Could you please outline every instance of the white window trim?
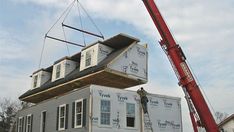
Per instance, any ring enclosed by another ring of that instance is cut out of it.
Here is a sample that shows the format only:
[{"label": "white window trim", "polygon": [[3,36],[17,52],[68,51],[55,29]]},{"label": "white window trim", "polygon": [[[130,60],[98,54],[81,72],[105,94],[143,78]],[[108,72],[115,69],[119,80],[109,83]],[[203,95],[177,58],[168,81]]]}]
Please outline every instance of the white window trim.
[{"label": "white window trim", "polygon": [[[75,113],[73,114],[76,114],[72,116],[76,117],[74,119],[74,125],[75,123],[74,127],[77,128],[81,128],[83,125],[83,99],[78,99],[80,100],[76,100],[75,103]],[[80,102],[81,102],[81,108],[82,106],[81,113],[81,125],[77,125],[76,123],[77,119],[76,113],[77,115],[77,108],[76,110],[77,106],[77,103]]]},{"label": "white window trim", "polygon": [[[125,116],[125,123],[126,121],[125,125],[126,123],[126,128],[129,129],[136,129],[136,104],[134,103],[127,102],[125,106],[125,112],[126,110],[125,114],[126,118]],[[134,104],[135,113],[134,114],[135,119],[134,122],[134,127],[131,127],[127,126],[127,104]]]},{"label": "white window trim", "polygon": [[[66,118],[66,113],[67,107],[66,109],[66,104],[63,104],[59,106],[59,116],[58,129],[59,131],[64,130],[65,130]],[[60,113],[62,107],[65,107],[64,112],[64,127],[62,128],[60,128],[60,115],[61,111]]]},{"label": "white window trim", "polygon": [[[112,114],[111,113],[112,107],[111,109],[112,105],[111,100],[105,99],[100,99],[100,117],[99,115],[100,119],[99,126],[102,127],[112,127],[111,125],[112,123],[112,121],[111,118],[112,120],[111,116]],[[109,125],[107,124],[101,124],[101,112],[102,114],[101,107],[101,101],[109,101],[110,103],[110,124]]]},{"label": "white window trim", "polygon": [[[30,125],[31,128],[32,126],[32,114],[28,114],[26,117],[26,123],[25,121],[26,125],[26,129],[25,127],[26,131],[27,132],[31,132],[31,130],[28,130],[28,126]],[[30,117],[30,122],[28,125],[28,117]]]},{"label": "white window trim", "polygon": [[[43,113],[48,111],[45,110],[41,112],[41,116],[40,125],[40,132],[42,132],[43,128],[42,129],[43,125],[42,127],[43,119]],[[46,120],[46,119],[45,118],[45,120]]]},{"label": "white window trim", "polygon": [[[23,125],[23,117],[19,117],[18,120],[19,118],[18,122],[19,120],[18,125],[18,132],[21,132]],[[19,122],[20,124],[20,119],[21,121],[21,126],[20,126]],[[19,130],[19,128],[20,128],[20,129]]]}]

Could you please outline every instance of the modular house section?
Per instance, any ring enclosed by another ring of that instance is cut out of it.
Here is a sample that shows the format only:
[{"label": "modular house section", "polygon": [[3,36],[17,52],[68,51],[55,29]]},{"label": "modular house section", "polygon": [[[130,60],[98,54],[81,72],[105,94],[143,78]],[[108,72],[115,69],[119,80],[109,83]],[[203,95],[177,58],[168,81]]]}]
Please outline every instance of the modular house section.
[{"label": "modular house section", "polygon": [[114,87],[122,89],[135,86],[137,85],[144,84],[148,81],[148,55],[147,46],[140,45],[138,39],[129,36],[124,34],[119,34],[115,36],[103,41],[99,41],[92,44],[82,49],[81,52],[69,57],[65,57],[57,61],[51,66],[43,70],[47,72],[42,73],[45,75],[43,83],[37,84],[43,77],[39,78],[39,76],[33,74],[32,83],[33,88],[29,90],[19,97],[20,100],[25,102],[38,103],[45,100],[65,93],[84,86],[92,84],[105,86],[110,87]]},{"label": "modular house section", "polygon": [[[172,132],[182,132],[182,126],[181,111],[180,98],[166,96],[153,94],[146,94],[149,100],[148,104],[148,111],[149,115],[142,113],[139,95],[134,91],[123,90],[114,88],[95,85],[90,85],[72,91],[60,96],[41,102],[34,106],[19,111],[17,117],[17,132],[23,132],[26,130],[31,129],[35,132],[53,132],[57,131],[66,132],[108,132],[112,131],[117,132],[152,132],[151,130],[155,131]],[[31,121],[26,122],[27,119]],[[26,132],[32,132],[31,130]]]}]

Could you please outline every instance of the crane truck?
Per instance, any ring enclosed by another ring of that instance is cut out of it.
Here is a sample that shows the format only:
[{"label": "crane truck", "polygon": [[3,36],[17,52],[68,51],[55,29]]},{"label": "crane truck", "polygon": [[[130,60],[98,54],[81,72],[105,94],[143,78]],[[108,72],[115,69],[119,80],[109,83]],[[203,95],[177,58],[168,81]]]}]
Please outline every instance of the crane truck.
[{"label": "crane truck", "polygon": [[218,127],[207,104],[193,75],[186,61],[186,58],[181,48],[176,42],[172,35],[161,14],[154,0],[143,0],[143,2],[155,25],[161,37],[161,39],[159,43],[166,54],[175,73],[179,81],[179,86],[181,86],[185,94],[185,97],[189,108],[191,121],[193,126],[194,132],[198,132],[198,127],[204,127],[207,132],[219,132]]}]

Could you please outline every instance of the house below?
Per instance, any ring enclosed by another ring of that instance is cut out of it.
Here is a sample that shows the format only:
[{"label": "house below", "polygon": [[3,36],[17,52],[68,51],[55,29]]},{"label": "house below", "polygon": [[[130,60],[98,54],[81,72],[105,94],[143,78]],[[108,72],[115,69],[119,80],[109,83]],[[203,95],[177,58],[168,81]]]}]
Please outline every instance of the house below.
[{"label": "house below", "polygon": [[152,128],[154,132],[182,132],[181,98],[152,94],[146,94],[149,100],[148,104],[148,114],[143,114],[139,95],[134,91],[130,91],[109,87],[94,85],[90,85],[76,89],[65,94],[41,102],[31,107],[19,111],[17,115],[17,132],[54,132],[58,131],[65,132],[111,132],[109,131],[118,132],[152,132]]}]

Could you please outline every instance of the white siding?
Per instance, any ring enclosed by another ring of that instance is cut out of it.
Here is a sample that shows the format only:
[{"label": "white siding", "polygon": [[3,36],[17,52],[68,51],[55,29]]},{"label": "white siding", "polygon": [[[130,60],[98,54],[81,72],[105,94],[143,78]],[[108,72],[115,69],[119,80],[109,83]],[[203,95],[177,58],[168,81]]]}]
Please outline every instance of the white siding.
[{"label": "white siding", "polygon": [[76,69],[77,65],[78,65],[77,62],[75,62],[70,60],[66,60],[65,63],[65,71],[64,72],[65,76],[72,72],[72,71]]},{"label": "white siding", "polygon": [[110,64],[108,65],[108,69],[109,68],[116,71],[121,72],[129,76],[137,79],[141,79],[147,81],[148,71],[147,60],[148,62],[148,55],[147,48],[141,45],[137,44],[132,44],[128,49],[127,51],[123,53],[120,57],[115,60]]}]

